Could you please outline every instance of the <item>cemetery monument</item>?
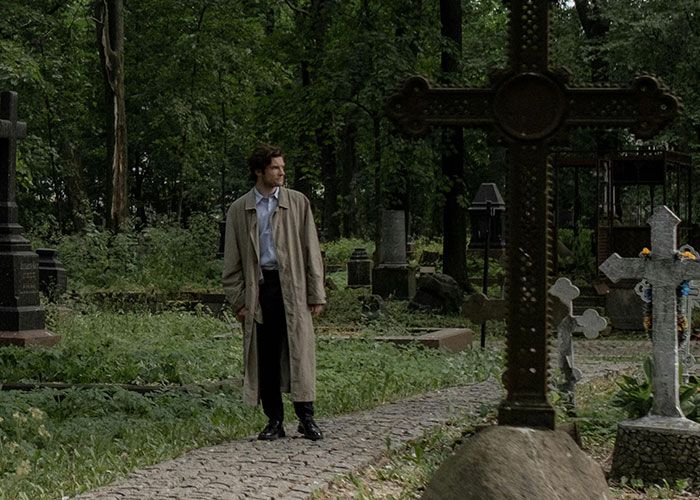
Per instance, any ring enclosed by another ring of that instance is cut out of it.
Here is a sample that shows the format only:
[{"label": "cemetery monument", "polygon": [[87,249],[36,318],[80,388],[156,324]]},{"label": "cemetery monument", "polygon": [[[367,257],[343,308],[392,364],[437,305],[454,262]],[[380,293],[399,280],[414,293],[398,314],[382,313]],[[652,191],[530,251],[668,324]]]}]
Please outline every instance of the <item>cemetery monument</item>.
[{"label": "cemetery monument", "polygon": [[680,105],[678,100],[662,88],[658,80],[650,76],[636,77],[628,88],[571,86],[568,71],[549,68],[549,38],[550,0],[504,1],[509,13],[509,67],[493,73],[488,88],[432,88],[424,77],[416,76],[409,78],[400,92],[390,97],[386,105],[387,115],[405,132],[414,136],[425,135],[431,126],[446,125],[486,129],[505,139],[508,149],[507,199],[509,204],[507,231],[506,298],[509,305],[507,316],[507,370],[505,376],[507,395],[499,409],[499,424],[554,428],[554,410],[547,398],[548,385],[549,291],[549,274],[552,268],[552,212],[550,146],[553,142],[565,140],[569,129],[577,127],[602,128],[627,128],[641,139],[651,138],[678,115]]},{"label": "cemetery monument", "polygon": [[573,315],[573,300],[579,296],[580,290],[567,278],[559,278],[550,289],[550,294],[556,297],[560,301],[561,312],[557,314],[558,307],[553,306],[553,324],[556,328],[558,336],[558,367],[562,374],[563,380],[559,385],[559,389],[566,399],[566,403],[572,411],[575,407],[575,386],[581,377],[581,372],[574,364],[573,333],[582,332],[586,338],[591,339],[597,338],[600,332],[607,327],[607,320],[601,316],[595,309],[587,309],[580,315]]},{"label": "cemetery monument", "polygon": [[667,206],[657,206],[648,222],[651,227],[651,251],[638,258],[623,258],[614,253],[599,267],[614,283],[624,278],[646,279],[653,288],[652,314],[653,377],[652,384],[653,401],[650,413],[643,418],[620,423],[614,450],[612,472],[616,476],[636,477],[652,481],[684,479],[691,478],[695,484],[700,484],[700,424],[686,418],[681,408],[679,397],[679,356],[677,328],[677,287],[685,280],[700,279],[700,261],[695,258],[694,251],[682,255],[677,248],[676,228],[680,220]]},{"label": "cemetery monument", "polygon": [[[507,366],[504,378],[506,397],[499,407],[498,419],[502,432],[489,432],[485,443],[471,449],[469,441],[440,468],[426,490],[424,499],[469,498],[607,499],[607,485],[601,470],[593,466],[591,474],[584,474],[569,451],[563,451],[572,438],[560,431],[552,433],[523,429],[521,434],[532,433],[526,444],[507,456],[503,444],[511,426],[555,429],[555,411],[548,399],[549,373],[548,353],[551,317],[549,293],[553,251],[550,145],[565,140],[571,127],[627,128],[640,139],[650,139],[678,115],[680,105],[677,99],[663,89],[658,80],[650,76],[636,77],[628,88],[604,87],[578,87],[571,85],[569,72],[550,68],[549,56],[551,0],[503,1],[509,13],[509,64],[505,69],[492,73],[489,88],[433,88],[423,76],[410,77],[400,92],[390,97],[386,105],[387,114],[406,134],[422,136],[433,126],[458,126],[485,129],[505,140],[508,155],[507,196],[509,207],[506,238]],[[532,451],[547,453],[555,448],[538,439],[553,439],[563,444],[545,475],[524,466],[532,462]],[[485,449],[494,466],[476,471],[465,469],[465,463]],[[536,497],[522,489],[531,485],[539,487]],[[464,474],[469,474],[472,488],[464,489]],[[581,452],[583,461],[591,459]]]},{"label": "cemetery monument", "polygon": [[18,98],[15,92],[3,92],[0,96],[0,284],[0,345],[18,345],[23,346],[31,344],[53,345],[58,342],[59,336],[45,330],[45,312],[40,304],[39,285],[39,256],[33,252],[29,243],[21,234],[23,229],[18,222],[18,208],[16,202],[16,148],[17,140],[26,137],[26,124],[18,121]]},{"label": "cemetery monument", "polygon": [[380,239],[378,250],[379,256],[379,263],[372,271],[372,293],[383,298],[394,297],[400,299],[410,299],[416,293],[416,282],[415,271],[407,264],[406,249],[406,237],[405,214],[404,210],[381,210]]}]

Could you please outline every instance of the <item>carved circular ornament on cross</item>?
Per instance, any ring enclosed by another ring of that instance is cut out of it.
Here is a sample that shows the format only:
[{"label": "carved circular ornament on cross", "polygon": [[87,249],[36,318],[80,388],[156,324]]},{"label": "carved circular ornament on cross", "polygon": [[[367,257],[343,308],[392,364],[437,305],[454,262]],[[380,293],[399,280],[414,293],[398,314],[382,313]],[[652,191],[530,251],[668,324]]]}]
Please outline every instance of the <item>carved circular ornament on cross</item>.
[{"label": "carved circular ornament on cross", "polygon": [[494,115],[497,124],[505,134],[519,140],[540,140],[552,135],[560,126],[566,111],[566,102],[564,92],[558,83],[542,74],[534,73],[527,73],[517,75],[505,81],[497,90],[494,98],[493,107]]}]

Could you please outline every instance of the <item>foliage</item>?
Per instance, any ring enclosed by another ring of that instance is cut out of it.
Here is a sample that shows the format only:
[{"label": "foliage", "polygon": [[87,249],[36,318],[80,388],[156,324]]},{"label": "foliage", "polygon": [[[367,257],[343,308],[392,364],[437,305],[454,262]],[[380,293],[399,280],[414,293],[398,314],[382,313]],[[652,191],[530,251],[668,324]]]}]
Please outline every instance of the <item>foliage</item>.
[{"label": "foliage", "polygon": [[594,273],[595,265],[595,255],[593,246],[594,230],[579,226],[577,235],[572,229],[561,228],[557,230],[560,242],[568,249],[572,252],[572,256],[560,256],[559,261],[559,266],[569,272],[590,276]]},{"label": "foliage", "polygon": [[640,380],[634,377],[627,375],[622,375],[622,381],[618,382],[620,389],[612,401],[612,405],[622,408],[630,418],[640,418],[648,414],[652,406],[652,388],[653,372],[652,361],[649,357],[645,359],[643,366],[644,378]]},{"label": "foliage", "polygon": [[[56,390],[40,389],[29,392],[0,391],[0,499],[46,499],[74,495],[125,476],[130,470],[174,457],[190,449],[251,435],[262,427],[264,419],[261,410],[243,406],[239,375],[242,367],[242,342],[237,327],[232,331],[225,322],[203,314],[174,311],[159,314],[107,313],[88,310],[72,313],[50,308],[48,327],[63,337],[58,347],[0,348],[0,379],[4,381],[58,381],[78,383],[124,383],[168,385],[201,384],[200,389],[159,391],[140,394],[115,388]],[[318,395],[316,409],[320,417],[372,407],[408,395],[447,386],[481,380],[500,373],[503,361],[498,353],[473,351],[452,354],[410,346],[403,348],[362,338],[345,340],[323,337],[318,339]],[[230,380],[226,385],[211,385],[214,380]],[[287,401],[286,414],[292,414],[291,401]],[[233,337],[214,338],[223,333],[233,333]]]},{"label": "foliage", "polygon": [[[69,287],[82,292],[98,290],[121,291],[146,291],[173,292],[191,289],[198,290],[221,289],[221,261],[215,260],[215,253],[218,248],[219,238],[218,223],[206,214],[195,214],[190,217],[186,228],[164,218],[156,218],[148,225],[137,230],[133,225],[117,233],[89,224],[83,233],[68,235],[48,236],[58,252],[58,256],[67,271]],[[28,234],[35,246],[45,243],[46,234],[35,236]]]},{"label": "foliage", "polygon": [[340,266],[344,267],[356,248],[364,248],[369,256],[372,257],[375,245],[374,242],[364,240],[357,238],[342,238],[335,241],[324,242],[320,245],[325,254],[326,264],[330,266]]},{"label": "foliage", "polygon": [[[652,386],[653,376],[653,365],[652,360],[649,356],[644,362],[643,367],[644,376],[642,380],[624,374],[618,383],[620,390],[611,401],[613,405],[624,410],[629,418],[640,418],[648,414],[652,406],[653,400]],[[679,390],[679,398],[684,415],[688,418],[700,422],[700,380],[694,377],[687,383],[681,384]]]}]

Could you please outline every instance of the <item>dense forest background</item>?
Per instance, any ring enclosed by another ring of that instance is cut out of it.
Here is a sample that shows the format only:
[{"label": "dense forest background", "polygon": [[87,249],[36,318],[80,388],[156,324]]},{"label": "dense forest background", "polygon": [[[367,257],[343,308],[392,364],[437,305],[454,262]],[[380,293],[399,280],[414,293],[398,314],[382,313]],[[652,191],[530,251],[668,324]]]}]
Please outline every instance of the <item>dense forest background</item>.
[{"label": "dense forest background", "polygon": [[[28,123],[29,136],[18,147],[18,199],[23,227],[55,235],[80,232],[89,227],[149,224],[164,218],[185,226],[193,215],[207,215],[215,226],[230,202],[250,188],[245,161],[254,144],[263,141],[281,145],[285,150],[290,184],[311,197],[323,240],[345,237],[373,238],[378,208],[405,208],[410,214],[412,236],[442,237],[445,219],[442,211],[449,196],[459,209],[466,209],[481,182],[495,182],[503,189],[505,161],[501,150],[489,148],[483,133],[464,130],[464,156],[449,173],[441,162],[455,146],[453,141],[439,130],[420,140],[408,140],[384,117],[383,104],[409,74],[421,73],[437,84],[486,85],[489,71],[506,65],[507,11],[500,0],[73,0],[3,0],[0,6],[0,88],[20,93],[20,119]],[[577,84],[625,84],[636,74],[646,72],[658,75],[684,101],[684,115],[653,144],[697,154],[700,131],[700,0],[571,0],[555,2],[552,18],[552,66],[567,66]],[[583,130],[571,138],[574,149],[595,149],[597,136]],[[632,136],[616,134],[616,147],[642,147]],[[457,17],[460,25],[447,30],[445,17]]]}]

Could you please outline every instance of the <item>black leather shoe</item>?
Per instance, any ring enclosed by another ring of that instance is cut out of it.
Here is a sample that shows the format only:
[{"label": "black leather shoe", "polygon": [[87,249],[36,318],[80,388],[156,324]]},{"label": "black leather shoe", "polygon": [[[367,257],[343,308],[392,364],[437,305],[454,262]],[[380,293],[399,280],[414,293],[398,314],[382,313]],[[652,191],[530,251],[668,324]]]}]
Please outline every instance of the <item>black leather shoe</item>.
[{"label": "black leather shoe", "polygon": [[285,432],[281,421],[275,421],[270,421],[260,434],[258,436],[258,440],[275,440],[279,438],[285,437]]},{"label": "black leather shoe", "polygon": [[307,417],[300,421],[298,427],[298,432],[303,434],[303,437],[307,439],[314,440],[312,441],[323,439],[323,434],[321,430],[315,422],[312,417]]}]

